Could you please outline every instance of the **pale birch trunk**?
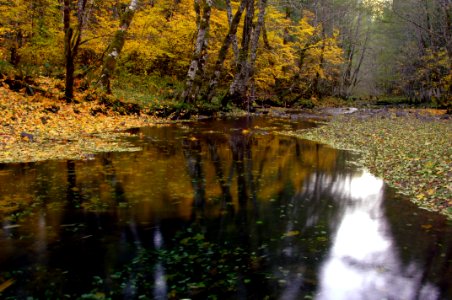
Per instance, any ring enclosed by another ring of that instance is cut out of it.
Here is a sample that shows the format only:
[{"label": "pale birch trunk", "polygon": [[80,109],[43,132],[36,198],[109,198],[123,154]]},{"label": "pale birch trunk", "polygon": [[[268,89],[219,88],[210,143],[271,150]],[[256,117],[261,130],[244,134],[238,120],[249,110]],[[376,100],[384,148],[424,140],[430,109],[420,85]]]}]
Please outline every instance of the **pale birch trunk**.
[{"label": "pale birch trunk", "polygon": [[182,101],[189,103],[193,103],[196,99],[201,83],[201,77],[207,57],[208,35],[210,27],[210,18],[211,14],[212,0],[202,0],[202,8],[199,1],[199,0],[195,1],[195,10],[197,14],[198,26],[198,30],[192,60],[188,71],[184,90],[181,96]]},{"label": "pale birch trunk", "polygon": [[249,55],[250,45],[253,27],[253,21],[255,9],[254,6],[254,0],[247,0],[246,7],[246,12],[244,21],[242,39],[241,48],[239,52],[239,58],[237,64],[237,71],[234,77],[234,79],[229,88],[228,94],[223,98],[221,103],[222,107],[226,107],[229,101],[233,100],[232,101],[239,106],[243,106],[243,101],[246,97],[248,78],[249,72]]},{"label": "pale birch trunk", "polygon": [[228,33],[225,38],[221,47],[219,53],[216,63],[215,62],[214,72],[209,82],[207,93],[207,99],[210,103],[215,93],[215,90],[221,75],[228,50],[231,44],[234,45],[234,40],[236,43],[236,35],[240,20],[246,4],[246,0],[242,0],[238,9],[235,14],[230,23],[230,27]]},{"label": "pale birch trunk", "polygon": [[[231,2],[230,0],[226,0],[226,6],[228,21],[230,31],[233,26],[234,18],[232,11],[232,7]],[[239,53],[239,49],[237,39],[235,33],[234,36],[232,38],[232,47],[234,54],[235,60],[237,63]],[[243,9],[242,5],[243,1],[241,1],[241,6],[240,4],[239,11],[241,8],[240,16],[243,11]]]},{"label": "pale birch trunk", "polygon": [[254,77],[255,73],[255,64],[257,57],[257,51],[259,43],[259,39],[262,31],[264,27],[265,12],[266,8],[267,0],[259,0],[259,11],[257,23],[254,30],[251,43],[250,61],[249,68],[248,73],[249,71],[249,80],[250,96],[247,100],[247,104],[248,110],[250,106],[255,97],[255,81]]},{"label": "pale birch trunk", "polygon": [[138,6],[138,0],[131,0],[130,5],[126,9],[120,19],[120,25],[114,36],[112,41],[108,47],[107,54],[104,59],[102,70],[99,83],[101,87],[107,94],[111,94],[111,85],[110,81],[113,74],[115,70],[118,58],[120,54],[125,43],[126,34],[129,27],[131,23]]},{"label": "pale birch trunk", "polygon": [[237,105],[249,109],[253,97],[255,93],[254,78],[254,72],[257,55],[257,51],[259,44],[259,40],[264,24],[265,13],[267,0],[260,0],[258,5],[259,7],[259,12],[256,24],[253,24],[253,20],[255,11],[254,5],[254,1],[248,1],[247,5],[243,33],[242,46],[239,57],[237,72],[233,82],[230,87],[228,95],[222,100],[222,107],[226,106],[228,101],[231,100]]}]

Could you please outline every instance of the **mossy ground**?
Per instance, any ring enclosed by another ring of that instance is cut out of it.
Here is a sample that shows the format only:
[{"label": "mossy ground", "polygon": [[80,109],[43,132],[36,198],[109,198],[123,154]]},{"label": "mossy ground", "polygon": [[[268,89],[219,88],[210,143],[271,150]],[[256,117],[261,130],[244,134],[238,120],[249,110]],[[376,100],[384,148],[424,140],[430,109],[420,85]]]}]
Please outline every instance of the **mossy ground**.
[{"label": "mossy ground", "polygon": [[442,213],[452,219],[452,120],[443,119],[433,116],[429,112],[426,116],[415,112],[408,112],[398,113],[389,111],[384,115],[371,115],[363,116],[359,114],[336,117],[326,124],[317,128],[288,133],[303,138],[331,145],[336,148],[358,151],[362,154],[358,163],[367,168],[374,174],[382,178],[389,184],[408,196],[421,207]]}]

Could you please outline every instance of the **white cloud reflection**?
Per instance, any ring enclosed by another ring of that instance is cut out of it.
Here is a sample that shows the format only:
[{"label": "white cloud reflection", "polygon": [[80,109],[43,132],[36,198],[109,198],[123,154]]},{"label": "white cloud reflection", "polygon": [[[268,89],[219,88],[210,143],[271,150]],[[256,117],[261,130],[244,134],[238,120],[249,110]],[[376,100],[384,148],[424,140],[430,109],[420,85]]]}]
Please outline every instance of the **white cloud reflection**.
[{"label": "white cloud reflection", "polygon": [[422,283],[422,270],[417,266],[413,264],[408,267],[402,265],[391,241],[391,237],[386,219],[384,217],[382,208],[383,194],[383,181],[365,171],[361,176],[350,178],[336,184],[334,189],[342,190],[342,195],[349,199],[337,228],[329,253],[322,265],[319,276],[319,287],[316,298],[321,300],[388,299],[437,299],[439,294],[435,287],[429,284]]}]

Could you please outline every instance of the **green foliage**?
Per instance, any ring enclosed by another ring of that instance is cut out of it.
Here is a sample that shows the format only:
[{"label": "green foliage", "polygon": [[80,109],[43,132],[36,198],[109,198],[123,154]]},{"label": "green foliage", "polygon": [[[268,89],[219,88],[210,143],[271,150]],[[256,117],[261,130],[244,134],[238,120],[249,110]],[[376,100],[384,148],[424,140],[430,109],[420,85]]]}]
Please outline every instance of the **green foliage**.
[{"label": "green foliage", "polygon": [[[452,82],[452,72],[450,68],[452,62],[451,62],[446,50],[444,49],[435,50],[429,49],[425,49],[425,54],[417,58],[413,63],[417,64],[415,72],[406,75],[403,82],[406,92],[413,101],[420,102],[428,102],[437,107],[447,108],[452,106],[452,96],[451,92]],[[402,66],[402,68],[407,68],[406,66]]]},{"label": "green foliage", "polygon": [[375,103],[377,105],[382,105],[387,106],[387,105],[391,106],[406,105],[410,105],[414,103],[408,98],[404,96],[384,96],[379,98],[378,98]]},{"label": "green foliage", "polygon": [[424,1],[398,1],[394,6],[388,5],[376,19],[375,26],[376,38],[373,46],[380,49],[375,56],[377,63],[376,70],[372,70],[376,76],[376,83],[377,87],[383,95],[394,96],[402,96],[409,99],[412,103],[428,105],[435,107],[448,108],[452,107],[452,80],[451,69],[452,63],[448,41],[452,38],[450,28],[450,8],[443,7],[439,1],[426,0]]},{"label": "green foliage", "polygon": [[118,98],[126,102],[133,102],[145,107],[151,107],[163,102],[173,102],[177,94],[181,92],[182,88],[182,85],[180,81],[174,79],[173,77],[165,76],[150,75],[145,77],[128,73],[122,69],[117,72],[117,76],[113,83],[113,94]]},{"label": "green foliage", "polygon": [[313,100],[307,99],[303,99],[297,102],[297,106],[301,108],[311,109],[315,107],[315,104],[311,101]]},{"label": "green foliage", "polygon": [[4,75],[8,76],[8,75],[10,76],[15,73],[15,69],[14,68],[9,62],[2,60],[0,60],[0,75]]},{"label": "green foliage", "polygon": [[[180,233],[176,236],[178,246],[170,250],[161,250],[158,255],[167,271],[167,276],[171,289],[171,294],[176,295],[188,295],[194,293],[203,292],[209,295],[213,295],[220,292],[223,296],[236,290],[237,286],[244,277],[246,278],[247,271],[253,258],[247,251],[239,247],[231,249],[228,245],[221,245],[212,242],[207,239],[204,234],[193,232],[190,228],[188,231]],[[181,273],[181,266],[187,271]]]}]

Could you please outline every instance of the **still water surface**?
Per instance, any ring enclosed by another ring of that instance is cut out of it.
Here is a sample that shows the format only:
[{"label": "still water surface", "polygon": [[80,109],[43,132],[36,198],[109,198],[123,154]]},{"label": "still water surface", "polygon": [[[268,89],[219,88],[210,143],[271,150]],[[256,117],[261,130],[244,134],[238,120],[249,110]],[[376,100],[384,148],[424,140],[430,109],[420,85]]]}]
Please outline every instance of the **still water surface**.
[{"label": "still water surface", "polygon": [[244,118],[233,120],[178,124],[160,128],[147,128],[134,131],[131,141],[143,149],[137,152],[101,154],[88,161],[53,161],[34,163],[0,165],[0,298],[15,299],[323,299],[452,299],[452,224],[439,216],[419,209],[366,171],[353,166],[354,155],[311,142],[278,135],[275,131],[310,127],[309,123]]}]

